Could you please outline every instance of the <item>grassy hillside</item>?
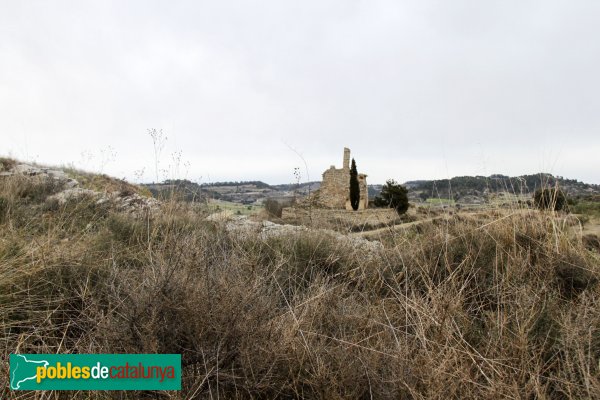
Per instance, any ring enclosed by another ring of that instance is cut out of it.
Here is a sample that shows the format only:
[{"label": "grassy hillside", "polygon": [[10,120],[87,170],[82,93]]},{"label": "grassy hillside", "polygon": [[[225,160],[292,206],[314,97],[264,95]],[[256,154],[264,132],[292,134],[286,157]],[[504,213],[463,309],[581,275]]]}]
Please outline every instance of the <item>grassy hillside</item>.
[{"label": "grassy hillside", "polygon": [[[0,342],[4,370],[9,353],[182,353],[183,383],[182,392],[20,393],[21,398],[123,398],[395,398],[600,398],[600,317],[600,254],[586,248],[561,215],[528,211],[491,212],[474,217],[460,215],[385,233],[383,248],[366,251],[315,230],[300,230],[276,236],[265,237],[230,233],[223,224],[207,222],[205,211],[192,204],[169,201],[154,212],[120,213],[109,203],[84,196],[58,204],[48,198],[58,189],[38,177],[0,176]],[[7,374],[0,374],[0,398],[17,397],[8,390]]]}]

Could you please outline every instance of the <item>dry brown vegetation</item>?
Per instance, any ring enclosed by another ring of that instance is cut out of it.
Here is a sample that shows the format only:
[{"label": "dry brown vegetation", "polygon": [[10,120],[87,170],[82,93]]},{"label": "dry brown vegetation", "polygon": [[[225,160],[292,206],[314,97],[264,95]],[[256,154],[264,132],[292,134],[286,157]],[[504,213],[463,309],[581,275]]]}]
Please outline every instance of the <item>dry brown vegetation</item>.
[{"label": "dry brown vegetation", "polygon": [[72,168],[69,168],[65,170],[70,177],[77,180],[82,188],[88,189],[101,192],[119,192],[122,196],[127,196],[135,193],[146,196],[151,196],[150,191],[145,187],[132,184],[124,180],[114,178],[104,174],[96,174]]},{"label": "dry brown vegetation", "polygon": [[264,239],[234,237],[218,224],[206,222],[202,213],[175,202],[164,204],[160,214],[139,216],[121,214],[88,198],[58,206],[44,200],[55,189],[31,178],[17,176],[0,178],[0,344],[5,372],[8,353],[182,353],[183,370],[182,392],[65,393],[9,392],[6,373],[2,374],[0,398],[371,398],[552,398],[600,398],[599,361],[600,355],[599,254],[589,249],[551,213],[499,213],[476,219],[457,217],[424,223],[413,229],[390,231],[382,252],[364,254],[316,231]]},{"label": "dry brown vegetation", "polygon": [[272,220],[279,223],[308,226],[312,228],[333,230],[344,233],[351,232],[360,232],[367,231],[413,221],[418,219],[416,210],[412,210],[408,213],[399,216],[397,212],[393,209],[387,208],[373,208],[355,211],[351,213],[346,210],[326,209],[299,207],[287,207],[283,209],[282,218]]}]

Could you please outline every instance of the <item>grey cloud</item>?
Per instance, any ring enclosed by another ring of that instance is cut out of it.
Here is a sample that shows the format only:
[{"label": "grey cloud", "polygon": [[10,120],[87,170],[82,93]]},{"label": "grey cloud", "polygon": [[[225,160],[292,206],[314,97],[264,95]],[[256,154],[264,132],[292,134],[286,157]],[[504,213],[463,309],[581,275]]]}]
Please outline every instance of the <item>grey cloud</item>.
[{"label": "grey cloud", "polygon": [[0,122],[4,144],[1,152],[52,163],[81,162],[83,151],[96,155],[89,168],[99,168],[102,150],[111,146],[118,156],[105,166],[106,172],[133,178],[135,170],[152,166],[152,147],[145,129],[162,128],[169,137],[163,165],[172,163],[168,155],[179,150],[189,163],[189,179],[261,179],[272,183],[293,181],[293,168],[304,163],[288,146],[300,151],[309,165],[312,180],[331,164],[340,164],[342,146],[349,146],[372,183],[388,179],[444,178],[452,175],[497,173],[518,174],[545,171],[600,184],[600,176],[593,157],[600,151],[600,77],[600,29],[596,21],[600,4],[589,1],[440,1],[198,2],[118,1],[94,2],[6,2],[0,9]]}]

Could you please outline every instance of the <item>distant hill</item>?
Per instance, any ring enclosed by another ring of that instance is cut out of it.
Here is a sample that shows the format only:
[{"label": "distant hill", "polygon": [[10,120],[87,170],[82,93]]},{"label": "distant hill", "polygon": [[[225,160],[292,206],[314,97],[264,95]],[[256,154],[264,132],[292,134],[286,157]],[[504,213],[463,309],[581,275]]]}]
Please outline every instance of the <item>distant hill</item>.
[{"label": "distant hill", "polygon": [[309,191],[307,190],[313,191],[319,189],[321,182],[319,181],[313,181],[309,182],[301,182],[300,184],[292,183],[288,184],[284,184],[272,185],[272,187],[280,191],[292,191],[296,190],[302,193]]},{"label": "distant hill", "polygon": [[[165,199],[175,197],[181,200],[196,202],[206,201],[211,199],[228,201],[243,204],[249,204],[260,203],[263,199],[271,197],[281,199],[291,198],[294,194],[294,189],[286,190],[288,185],[283,185],[273,186],[261,181],[235,181],[204,183],[200,184],[186,180],[168,180],[161,183],[144,184],[143,186],[149,189],[154,197]],[[296,189],[296,194],[302,194],[302,189]]]},{"label": "distant hill", "polygon": [[141,184],[145,187],[152,193],[153,197],[161,199],[167,199],[174,196],[181,200],[192,202],[197,202],[204,201],[210,196],[208,191],[204,190],[199,184],[186,180],[167,180],[161,183]]},{"label": "distant hill", "polygon": [[478,196],[487,193],[507,192],[519,194],[531,194],[538,188],[544,186],[553,186],[558,185],[567,195],[576,197],[600,193],[600,185],[584,183],[574,179],[570,179],[545,173],[513,177],[497,174],[487,176],[462,176],[449,179],[408,181],[404,184],[410,193],[417,194],[423,199],[433,197],[450,198],[471,195]]},{"label": "distant hill", "polygon": [[216,187],[214,186],[222,187],[226,187],[249,186],[253,186],[259,189],[272,189],[272,186],[264,182],[260,181],[229,181],[225,182],[220,182],[204,183],[199,186],[204,187]]},{"label": "distant hill", "polygon": [[[545,173],[513,177],[497,174],[487,176],[462,176],[449,179],[433,180],[421,180],[409,181],[404,183],[409,192],[409,197],[414,200],[432,198],[453,198],[457,200],[462,197],[468,196],[482,197],[488,194],[502,192],[507,192],[519,194],[532,194],[539,186],[556,184],[571,197],[579,197],[589,195],[600,194],[600,185],[588,184],[573,179],[569,179]],[[306,195],[312,193],[320,187],[320,182],[315,181],[311,182],[271,185],[261,181],[236,181],[205,183],[200,184],[186,180],[168,180],[161,183],[142,184],[157,198],[169,198],[174,195],[181,200],[196,202],[212,199],[224,200],[244,204],[258,203],[267,198],[275,198],[279,200],[284,200]],[[368,185],[369,199],[379,194],[382,188],[381,184]]]}]

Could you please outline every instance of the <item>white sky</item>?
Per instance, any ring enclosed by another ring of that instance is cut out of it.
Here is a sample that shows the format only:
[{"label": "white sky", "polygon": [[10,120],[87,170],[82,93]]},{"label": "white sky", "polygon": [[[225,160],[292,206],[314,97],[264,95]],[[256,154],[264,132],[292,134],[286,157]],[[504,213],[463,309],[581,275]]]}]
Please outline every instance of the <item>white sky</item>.
[{"label": "white sky", "polygon": [[154,151],[147,128],[162,129],[168,139],[160,157],[161,179],[166,176],[202,181],[257,179],[272,183],[294,182],[294,167],[301,167],[303,180],[307,179],[303,161],[290,147],[303,155],[312,181],[331,165],[341,166],[343,146],[351,147],[360,172],[369,174],[368,183],[381,183],[390,177],[400,181],[498,173],[516,175],[543,171],[600,184],[600,1],[480,1],[378,1],[330,0],[308,1],[0,1],[0,154],[50,164],[69,164],[130,179],[152,181],[155,177]]}]

